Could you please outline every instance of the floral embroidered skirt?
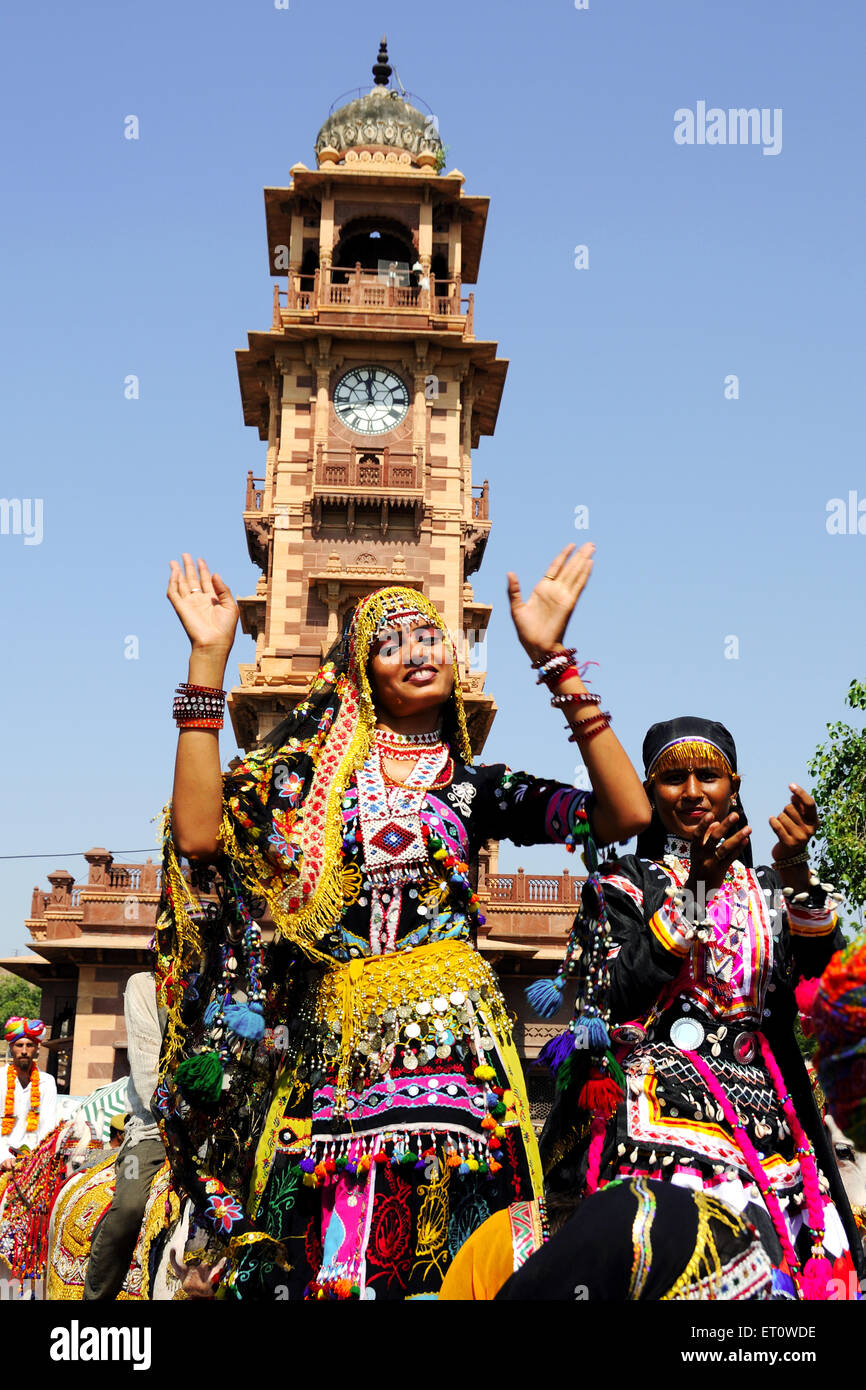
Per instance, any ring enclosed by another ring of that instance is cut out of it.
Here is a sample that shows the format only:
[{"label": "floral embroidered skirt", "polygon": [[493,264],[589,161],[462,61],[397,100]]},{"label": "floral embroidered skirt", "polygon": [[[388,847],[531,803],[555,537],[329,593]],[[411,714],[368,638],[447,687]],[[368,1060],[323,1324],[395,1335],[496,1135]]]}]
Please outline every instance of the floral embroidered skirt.
[{"label": "floral embroidered skirt", "polygon": [[258,1151],[248,1210],[255,1223],[279,1244],[242,1254],[228,1281],[228,1293],[239,1298],[337,1298],[394,1299],[435,1298],[451,1259],[464,1241],[493,1211],[542,1195],[541,1169],[522,1076],[504,1003],[487,964],[467,943],[448,941],[332,967],[312,986],[303,1010],[301,1041],[284,1068]]}]

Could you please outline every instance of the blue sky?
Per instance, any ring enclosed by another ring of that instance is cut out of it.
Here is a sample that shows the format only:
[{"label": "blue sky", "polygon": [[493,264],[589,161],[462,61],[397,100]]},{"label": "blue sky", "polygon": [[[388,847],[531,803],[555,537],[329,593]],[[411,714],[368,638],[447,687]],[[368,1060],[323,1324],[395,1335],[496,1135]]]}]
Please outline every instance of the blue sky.
[{"label": "blue sky", "polygon": [[[759,858],[771,848],[767,817],[781,807],[855,676],[863,676],[865,535],[827,533],[828,502],[866,494],[862,426],[864,230],[862,61],[866,14],[856,3],[593,0],[580,12],[571,2],[408,5],[220,0],[205,5],[12,3],[5,16],[2,399],[2,496],[42,500],[42,542],[0,534],[4,643],[3,855],[1,862],[0,954],[23,950],[32,886],[61,864],[83,878],[84,860],[60,856],[101,844],[119,854],[153,847],[173,768],[172,689],[185,676],[187,642],[165,597],[169,558],[201,552],[240,595],[255,587],[241,522],[246,471],[263,472],[264,446],[242,420],[233,353],[272,316],[261,187],[286,183],[295,160],[314,166],[313,140],[335,97],[367,82],[383,31],[402,82],[437,114],[448,160],[492,204],[476,297],[476,327],[511,363],[496,434],[476,451],[475,479],[491,479],[493,530],[475,596],[496,605],[488,639],[489,686],[501,706],[484,757],[570,780],[576,759],[518,647],[504,603],[504,571],[515,568],[527,589],[567,540],[597,542],[597,568],[570,630],[634,759],[649,722],[685,712],[722,719],[735,733]],[[677,145],[673,113],[696,105],[781,109],[781,152],[765,156],[760,145]],[[559,872],[561,851],[503,849],[501,865]],[[232,658],[249,661],[253,642],[239,635]],[[124,139],[124,117],[139,117],[140,139]],[[589,530],[574,531],[575,507],[589,507]],[[139,376],[139,400],[124,399],[124,378]],[[739,378],[739,399],[725,399],[725,377]],[[588,247],[589,269],[574,268],[577,245]],[[138,659],[125,659],[127,637],[138,638]]]}]

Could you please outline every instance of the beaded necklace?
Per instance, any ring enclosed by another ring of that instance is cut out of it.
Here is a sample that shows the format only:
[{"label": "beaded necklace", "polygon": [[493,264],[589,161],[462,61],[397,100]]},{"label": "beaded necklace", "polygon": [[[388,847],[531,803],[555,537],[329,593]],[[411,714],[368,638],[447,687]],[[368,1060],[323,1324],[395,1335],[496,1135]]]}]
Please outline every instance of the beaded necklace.
[{"label": "beaded necklace", "polygon": [[[443,770],[429,786],[428,790],[440,789],[450,784],[454,775],[454,762],[450,755]],[[385,784],[392,787],[399,787],[405,785],[403,780],[391,777],[382,765],[382,774]]]},{"label": "beaded necklace", "polygon": [[428,733],[405,735],[386,729],[377,728],[375,732],[375,742],[381,756],[395,760],[415,761],[423,754],[444,750],[441,727]]}]

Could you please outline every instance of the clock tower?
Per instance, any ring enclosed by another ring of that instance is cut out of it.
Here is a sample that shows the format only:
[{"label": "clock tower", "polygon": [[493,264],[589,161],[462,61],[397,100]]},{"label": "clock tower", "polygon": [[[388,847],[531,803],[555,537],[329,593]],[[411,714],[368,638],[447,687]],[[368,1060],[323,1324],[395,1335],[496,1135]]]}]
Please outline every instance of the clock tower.
[{"label": "clock tower", "polygon": [[244,418],[267,444],[264,478],[248,477],[244,520],[250,555],[262,572],[255,594],[239,599],[243,630],[256,639],[255,661],[240,667],[241,684],[230,693],[229,708],[238,745],[246,750],[265,736],[299,699],[357,598],[390,583],[419,588],[435,603],[455,638],[473,748],[480,753],[496,711],[478,660],[491,608],[475,601],[470,577],[480,566],[490,526],[488,484],[472,485],[472,450],[494,429],[508,362],[497,357],[497,343],[475,337],[474,295],[465,291],[477,278],[489,199],[465,194],[460,170],[446,171],[437,124],[393,79],[384,38],[373,70],[374,86],[336,102],[316,139],[316,169],[295,163],[290,186],[264,189],[269,256],[275,284],[271,329],[249,334],[249,347],[237,354]]}]

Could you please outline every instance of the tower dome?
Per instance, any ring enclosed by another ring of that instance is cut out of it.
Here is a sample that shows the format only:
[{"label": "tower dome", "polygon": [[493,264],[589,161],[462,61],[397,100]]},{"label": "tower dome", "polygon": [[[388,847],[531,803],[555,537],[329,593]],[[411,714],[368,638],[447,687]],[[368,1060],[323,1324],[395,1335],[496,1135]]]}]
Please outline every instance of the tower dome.
[{"label": "tower dome", "polygon": [[376,62],[372,69],[375,81],[374,88],[332,111],[317,134],[315,148],[319,164],[386,164],[417,168],[440,168],[444,160],[444,149],[438,131],[435,117],[411,104],[403,92],[389,86],[392,67],[388,61],[387,44],[383,36]]}]

